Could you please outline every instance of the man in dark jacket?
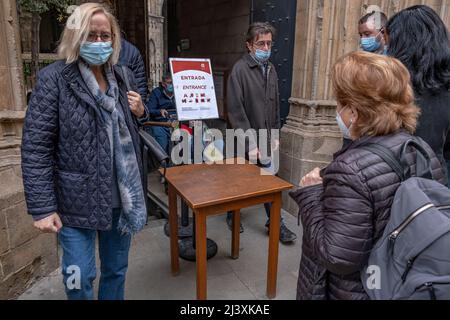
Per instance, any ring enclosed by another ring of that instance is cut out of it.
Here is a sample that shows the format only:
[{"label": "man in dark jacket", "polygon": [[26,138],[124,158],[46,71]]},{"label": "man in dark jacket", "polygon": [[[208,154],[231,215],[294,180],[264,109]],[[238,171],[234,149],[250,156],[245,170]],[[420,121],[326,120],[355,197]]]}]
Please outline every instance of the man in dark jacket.
[{"label": "man in dark jacket", "polygon": [[138,88],[138,93],[141,95],[142,101],[147,102],[148,91],[147,78],[145,66],[144,61],[141,55],[139,50],[132,44],[126,40],[122,38],[121,45],[122,46],[119,59],[119,64],[128,67],[133,73],[136,80],[136,84]]},{"label": "man in dark jacket", "polygon": [[[172,78],[170,74],[165,74],[162,79],[161,85],[153,90],[148,101],[147,106],[150,116],[152,120],[164,122],[164,121],[168,121],[171,115],[176,114],[174,96],[174,90],[172,82]],[[150,133],[167,153],[170,154],[169,146],[170,136],[170,129],[166,127],[153,126]]]},{"label": "man in dark jacket", "polygon": [[[228,81],[227,108],[230,123],[233,129],[242,129],[245,133],[250,129],[257,130],[267,130],[269,134],[271,129],[281,129],[278,83],[278,78],[274,65],[269,61],[275,30],[269,23],[254,23],[249,28],[246,42],[248,53],[237,62],[233,68]],[[246,152],[249,158],[258,158],[258,162],[263,166],[271,166],[267,162],[262,165],[264,161],[259,150],[262,142],[258,140],[256,136],[250,134],[250,140]],[[284,243],[291,242],[296,239],[296,235],[287,228],[282,221],[280,229],[280,241]],[[227,214],[227,225],[231,228],[232,213]],[[270,204],[265,204],[265,209],[268,217],[270,217]],[[280,141],[275,141],[276,149]],[[268,227],[270,220],[265,225]],[[243,229],[241,224],[241,233]]]}]

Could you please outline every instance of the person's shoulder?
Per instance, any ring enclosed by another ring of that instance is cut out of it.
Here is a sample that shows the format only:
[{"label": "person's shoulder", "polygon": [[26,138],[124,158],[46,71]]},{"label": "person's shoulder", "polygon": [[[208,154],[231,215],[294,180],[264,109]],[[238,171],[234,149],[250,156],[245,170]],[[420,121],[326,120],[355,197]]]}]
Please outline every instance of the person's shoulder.
[{"label": "person's shoulder", "polygon": [[37,77],[37,78],[42,80],[46,82],[50,80],[52,80],[56,81],[70,65],[65,62],[65,60],[58,60],[43,68],[38,72]]},{"label": "person's shoulder", "polygon": [[151,92],[151,94],[157,97],[161,97],[163,93],[161,87],[158,87],[154,88]]},{"label": "person's shoulder", "polygon": [[450,88],[439,88],[441,89],[432,90],[428,89],[428,90],[415,91],[415,96],[417,104],[418,104],[422,107],[427,107],[428,104],[434,104],[442,100],[443,99],[448,99],[450,96]]},{"label": "person's shoulder", "polygon": [[[368,166],[375,165],[379,162],[382,162],[380,158],[372,152],[363,147],[369,144],[377,144],[390,150],[395,154],[397,154],[402,145],[407,141],[415,137],[403,129],[387,135],[381,136],[362,138],[364,142],[358,141],[354,141],[346,150],[336,157],[335,161],[344,167],[348,167],[350,170],[359,171],[366,169]],[[372,161],[375,157],[380,161],[376,162]]]},{"label": "person's shoulder", "polygon": [[136,62],[134,61],[142,56],[138,48],[133,44],[125,39],[122,38],[121,45],[121,50],[119,60],[119,64],[129,66]]},{"label": "person's shoulder", "polygon": [[66,62],[63,60],[58,60],[54,62],[41,69],[39,72],[41,74],[46,74],[61,73],[63,69],[67,66]]},{"label": "person's shoulder", "polygon": [[139,52],[139,50],[135,45],[123,38],[122,39],[122,44],[121,42],[122,48],[125,51],[133,52],[134,53]]},{"label": "person's shoulder", "polygon": [[238,73],[243,71],[244,70],[248,68],[247,55],[243,55],[238,61],[237,60],[233,66],[232,71],[232,73]]}]

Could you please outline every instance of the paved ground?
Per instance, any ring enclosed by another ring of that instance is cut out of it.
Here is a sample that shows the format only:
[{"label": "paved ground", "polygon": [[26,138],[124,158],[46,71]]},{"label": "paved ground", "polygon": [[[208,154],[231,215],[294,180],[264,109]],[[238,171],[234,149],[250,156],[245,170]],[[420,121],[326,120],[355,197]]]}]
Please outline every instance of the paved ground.
[{"label": "paved ground", "polygon": [[[264,226],[266,219],[263,205],[242,210],[241,219],[246,231],[241,235],[240,247],[240,257],[237,261],[230,258],[231,246],[231,234],[225,222],[225,216],[218,216],[209,218],[207,227],[208,237],[216,241],[218,245],[218,254],[208,262],[208,299],[223,300],[254,300],[265,299],[267,263],[268,237]],[[169,238],[164,235],[163,228],[166,220],[154,220],[140,233],[134,239],[132,245],[126,287],[126,298],[140,300],[156,300],[161,299],[188,300],[196,298],[196,272],[195,263],[180,259],[180,273],[177,277],[173,277],[170,272],[170,261]],[[296,232],[299,238],[293,245],[284,245],[280,243],[279,256],[277,299],[289,300],[295,299],[298,270],[301,250],[301,231],[295,218],[287,213],[283,213],[286,223],[290,229]],[[65,299],[64,289],[59,269],[37,283],[18,299],[42,299],[46,300]],[[159,185],[154,180],[151,185]],[[161,196],[165,201],[163,193]]]}]

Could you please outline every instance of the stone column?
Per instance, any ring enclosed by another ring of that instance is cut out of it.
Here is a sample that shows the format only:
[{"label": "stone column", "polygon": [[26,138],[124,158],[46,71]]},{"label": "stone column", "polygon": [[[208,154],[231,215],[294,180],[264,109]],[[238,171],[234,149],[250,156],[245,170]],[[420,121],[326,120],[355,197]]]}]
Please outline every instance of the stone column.
[{"label": "stone column", "polygon": [[56,252],[56,237],[52,235],[42,235],[32,227],[32,219],[27,214],[26,206],[24,198],[20,162],[20,148],[25,105],[22,64],[20,48],[20,40],[16,7],[16,0],[2,0],[0,4],[0,63],[0,299],[8,299],[16,297],[20,293],[37,278],[47,274],[57,268],[58,264]]},{"label": "stone column", "polygon": [[[330,162],[332,154],[339,149],[342,144],[342,138],[335,123],[335,109],[336,105],[331,96],[331,91],[329,79],[333,58],[342,54],[349,45],[341,31],[344,29],[342,16],[345,11],[344,1],[308,0],[310,1],[298,1],[297,10],[296,43],[294,58],[294,66],[293,83],[290,113],[286,124],[283,128],[281,134],[280,176],[297,186],[302,176],[317,166],[324,167]],[[283,208],[292,214],[296,214],[296,204],[284,193]]]},{"label": "stone column", "polygon": [[164,27],[165,19],[162,12],[164,3],[164,0],[148,0],[147,6],[148,12],[147,16],[148,44],[147,42],[148,50],[148,61],[150,73],[149,76],[149,86],[151,90],[158,86],[165,71],[164,67],[166,63],[164,55],[165,50],[164,45]]},{"label": "stone column", "polygon": [[[450,0],[350,0],[308,0],[298,2],[297,11],[296,44],[294,58],[294,71],[290,114],[281,133],[280,177],[297,185],[302,176],[317,166],[324,167],[332,160],[332,154],[340,149],[342,145],[342,138],[335,120],[335,114],[336,103],[334,99],[330,77],[333,65],[339,56],[354,50],[358,50],[359,44],[358,24],[359,18],[365,14],[368,5],[378,5],[389,17],[402,9],[417,4],[426,4],[430,6],[441,16],[448,26],[450,21]],[[283,208],[293,214],[297,214],[298,206],[284,193]]]}]

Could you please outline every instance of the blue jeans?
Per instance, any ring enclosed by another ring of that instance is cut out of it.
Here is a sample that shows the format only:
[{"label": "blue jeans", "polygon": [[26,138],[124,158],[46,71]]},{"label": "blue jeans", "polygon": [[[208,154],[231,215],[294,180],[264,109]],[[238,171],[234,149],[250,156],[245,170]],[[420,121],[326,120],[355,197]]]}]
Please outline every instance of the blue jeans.
[{"label": "blue jeans", "polygon": [[[121,209],[113,209],[113,226],[111,231],[99,231],[68,227],[63,227],[58,236],[60,244],[63,250],[62,265],[63,280],[65,287],[67,296],[69,300],[94,300],[93,283],[96,277],[95,247],[97,233],[98,237],[101,275],[98,296],[99,300],[124,300],[125,279],[128,266],[128,258],[131,241],[131,235],[122,236],[117,230],[117,226],[121,211]],[[78,281],[76,280],[77,272],[80,276]]]},{"label": "blue jeans", "polygon": [[170,157],[170,150],[169,145],[171,137],[171,133],[169,128],[155,126],[150,128],[151,132],[150,133]]}]

